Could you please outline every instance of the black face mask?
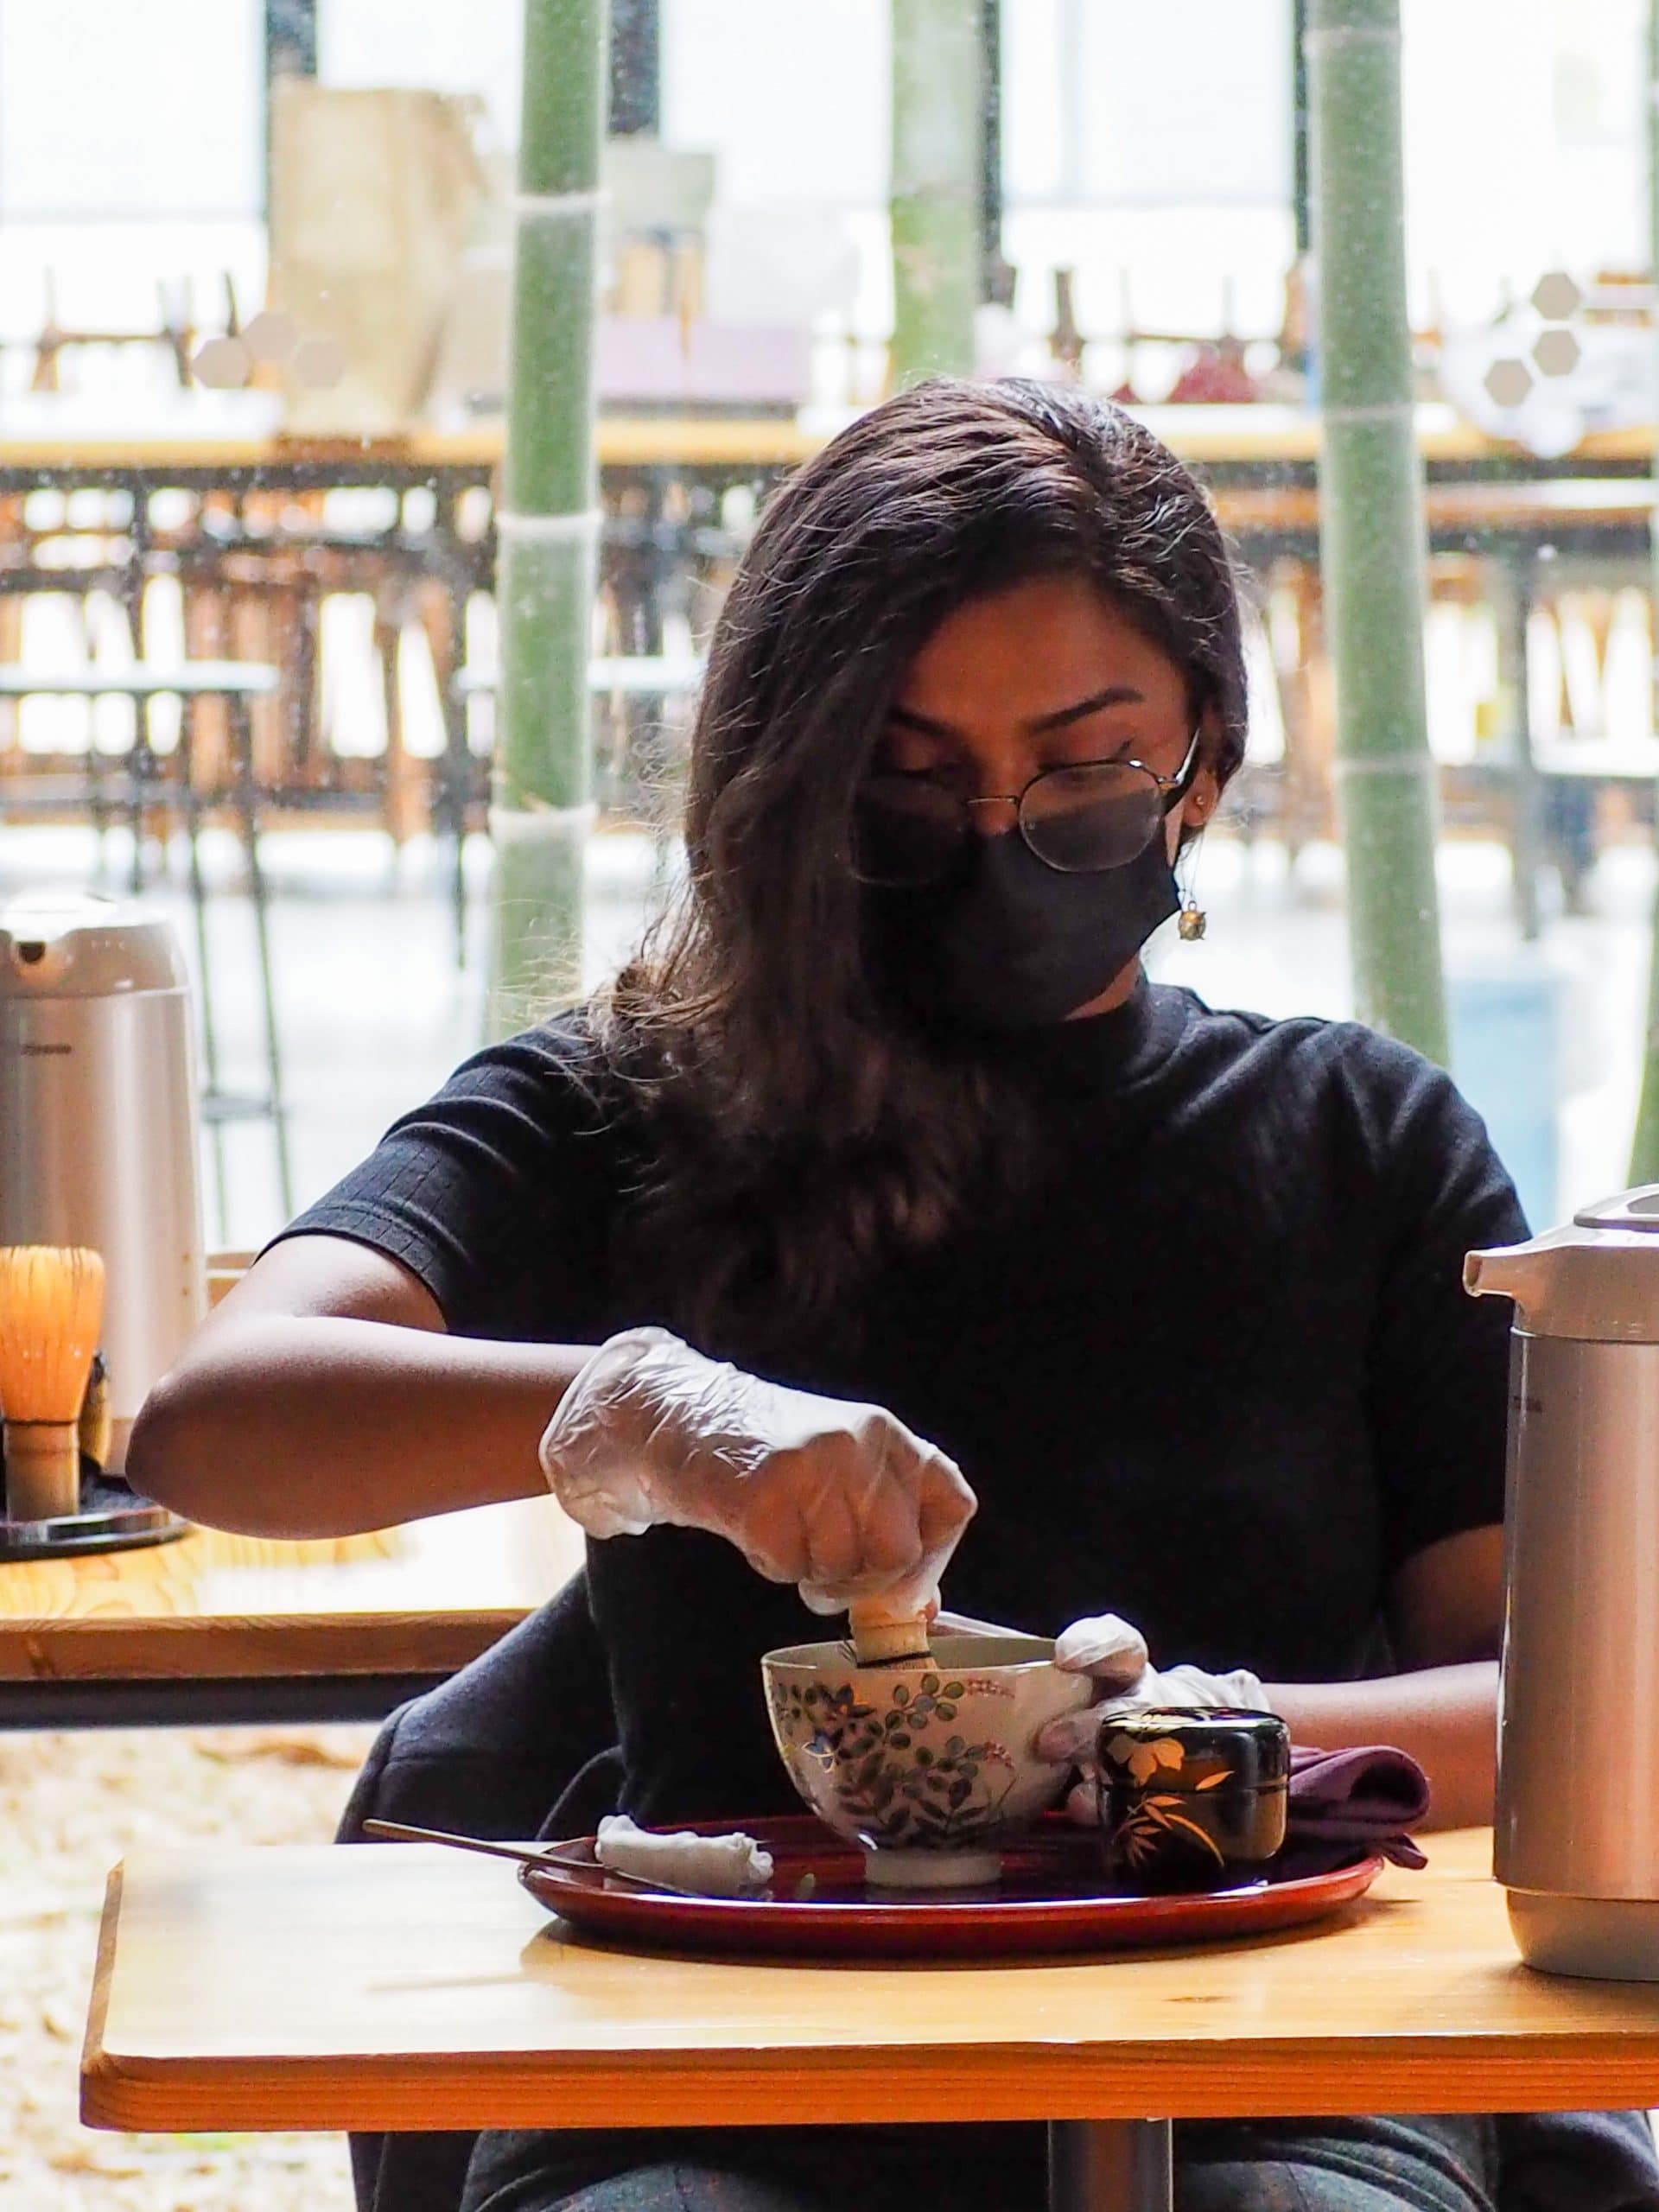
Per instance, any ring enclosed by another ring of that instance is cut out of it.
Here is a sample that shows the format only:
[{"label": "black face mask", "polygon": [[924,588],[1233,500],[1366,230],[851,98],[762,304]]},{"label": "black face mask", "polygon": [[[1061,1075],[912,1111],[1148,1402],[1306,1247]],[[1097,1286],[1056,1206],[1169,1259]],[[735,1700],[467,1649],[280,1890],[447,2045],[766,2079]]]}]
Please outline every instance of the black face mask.
[{"label": "black face mask", "polygon": [[1016,830],[978,839],[960,875],[925,891],[890,893],[890,957],[908,995],[925,1011],[950,1014],[983,1028],[1015,1029],[1058,1023],[1106,989],[1161,924],[1179,911],[1179,890],[1160,835],[1133,861],[1114,869],[1088,873],[1058,872],[1035,858]]}]

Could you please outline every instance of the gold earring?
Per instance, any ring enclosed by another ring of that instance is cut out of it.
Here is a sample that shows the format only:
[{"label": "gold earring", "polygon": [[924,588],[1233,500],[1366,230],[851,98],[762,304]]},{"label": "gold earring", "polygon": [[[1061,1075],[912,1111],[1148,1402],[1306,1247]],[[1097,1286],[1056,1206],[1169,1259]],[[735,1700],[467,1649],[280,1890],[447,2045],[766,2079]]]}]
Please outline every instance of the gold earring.
[{"label": "gold earring", "polygon": [[[1207,916],[1198,906],[1189,888],[1184,894],[1185,902],[1179,912],[1178,922],[1178,934],[1183,943],[1196,943],[1205,938],[1207,928]],[[1195,840],[1205,826],[1204,817],[1208,809],[1201,798],[1191,808]]]}]

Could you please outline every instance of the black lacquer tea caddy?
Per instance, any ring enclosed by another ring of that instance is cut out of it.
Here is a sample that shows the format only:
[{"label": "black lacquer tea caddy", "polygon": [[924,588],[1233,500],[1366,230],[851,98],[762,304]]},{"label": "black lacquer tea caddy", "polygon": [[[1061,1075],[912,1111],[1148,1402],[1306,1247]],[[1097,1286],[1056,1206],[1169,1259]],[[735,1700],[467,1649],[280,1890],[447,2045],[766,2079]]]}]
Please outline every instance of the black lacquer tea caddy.
[{"label": "black lacquer tea caddy", "polygon": [[1263,1712],[1164,1708],[1104,1721],[1097,1745],[1101,1829],[1108,1880],[1123,1893],[1148,1894],[1224,1890],[1264,1879],[1285,1840],[1290,1754],[1288,1731],[1281,1718]]}]

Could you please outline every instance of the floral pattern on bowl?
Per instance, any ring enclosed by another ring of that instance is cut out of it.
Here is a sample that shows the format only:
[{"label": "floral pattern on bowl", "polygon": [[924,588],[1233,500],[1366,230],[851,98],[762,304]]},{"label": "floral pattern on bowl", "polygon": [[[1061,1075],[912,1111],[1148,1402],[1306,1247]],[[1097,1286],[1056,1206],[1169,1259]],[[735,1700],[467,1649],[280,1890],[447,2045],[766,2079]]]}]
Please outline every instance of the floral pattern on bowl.
[{"label": "floral pattern on bowl", "polygon": [[1033,1739],[1045,1723],[1087,1703],[1093,1692],[1089,1679],[1052,1667],[1052,1644],[1041,1638],[941,1637],[930,1667],[857,1667],[846,1643],[795,1647],[767,1655],[763,1663],[772,1733],[785,1769],[802,1800],[835,1831],[869,1850],[947,1853],[982,1847],[1041,1811],[1060,1794],[1066,1770],[1036,1756]]}]

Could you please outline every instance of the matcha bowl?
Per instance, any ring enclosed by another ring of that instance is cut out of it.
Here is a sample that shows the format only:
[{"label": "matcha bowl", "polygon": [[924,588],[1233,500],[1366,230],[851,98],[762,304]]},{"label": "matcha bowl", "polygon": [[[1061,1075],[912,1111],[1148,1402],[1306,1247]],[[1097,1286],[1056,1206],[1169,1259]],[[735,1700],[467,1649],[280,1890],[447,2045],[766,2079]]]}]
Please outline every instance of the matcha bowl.
[{"label": "matcha bowl", "polygon": [[804,1804],[836,1834],[863,1848],[867,1881],[892,1886],[937,1888],[995,1884],[1001,1873],[1000,1842],[1058,1799],[1069,1776],[1065,1766],[1038,1758],[1034,1741],[1046,1723],[1088,1706],[1096,1693],[1089,1677],[1055,1669],[1052,1640],[1020,1636],[940,1635],[929,1662],[860,1667],[847,1643],[806,1644],[772,1651],[761,1662],[772,1729],[783,1764]]}]

